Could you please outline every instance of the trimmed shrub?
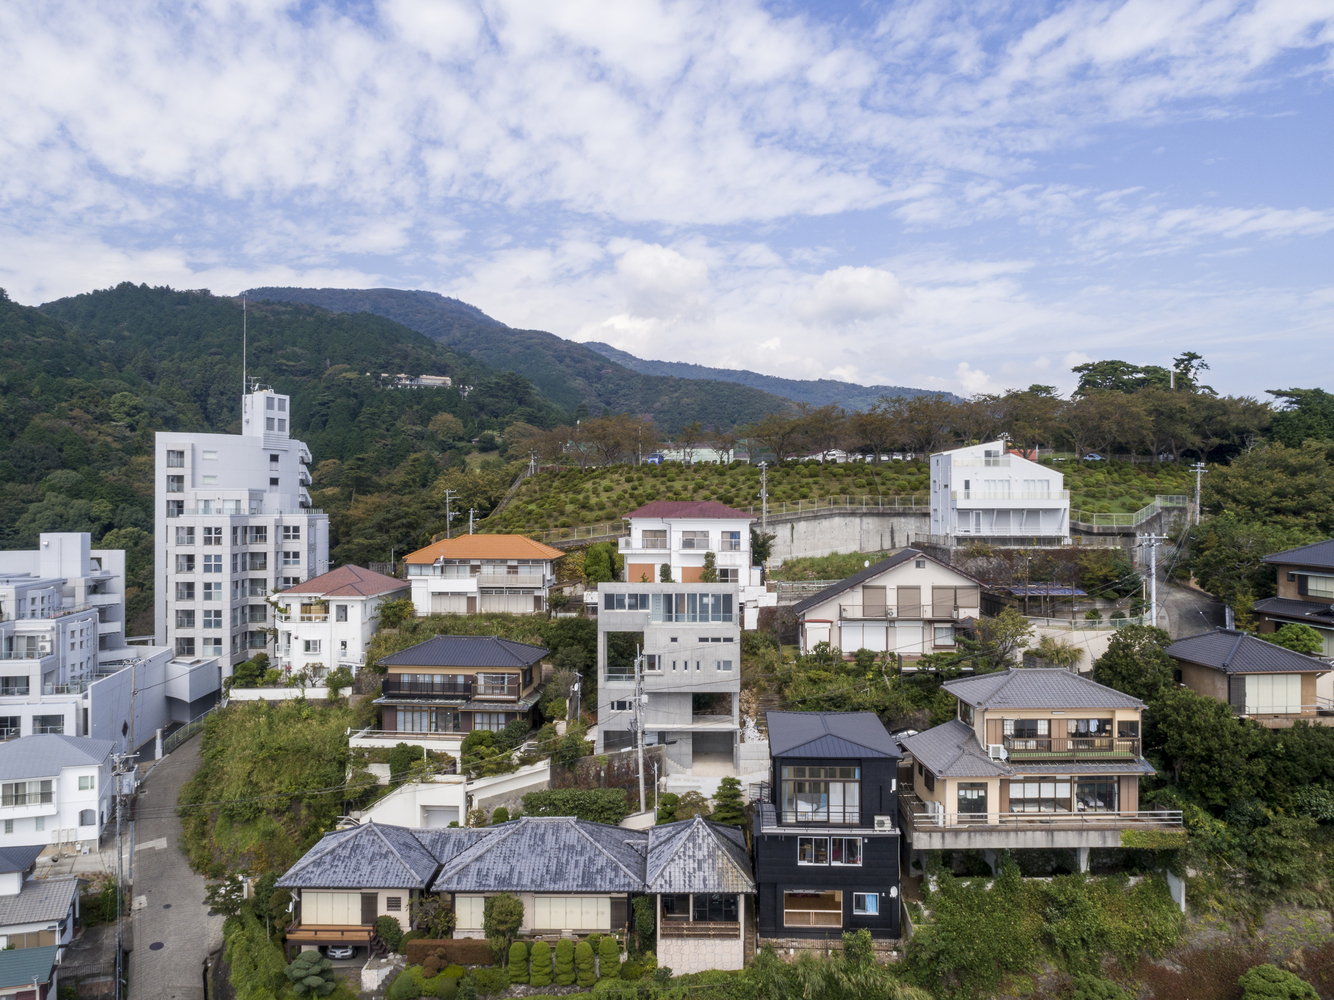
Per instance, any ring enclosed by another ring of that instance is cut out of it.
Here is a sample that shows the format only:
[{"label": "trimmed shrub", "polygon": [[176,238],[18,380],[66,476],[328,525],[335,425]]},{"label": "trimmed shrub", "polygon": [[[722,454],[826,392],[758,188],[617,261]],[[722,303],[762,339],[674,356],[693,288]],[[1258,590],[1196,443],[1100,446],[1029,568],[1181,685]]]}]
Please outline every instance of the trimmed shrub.
[{"label": "trimmed shrub", "polygon": [[417,966],[409,966],[394,979],[386,993],[386,1000],[414,1000],[428,994],[421,968]]},{"label": "trimmed shrub", "polygon": [[437,1000],[455,1000],[459,989],[461,978],[441,974],[434,979],[434,995]]},{"label": "trimmed shrub", "polygon": [[554,976],[555,984],[559,986],[573,986],[576,980],[575,965],[575,946],[569,939],[563,938],[557,943],[554,953]]},{"label": "trimmed shrub", "polygon": [[385,915],[378,918],[375,924],[375,932],[391,951],[398,951],[404,937],[404,933],[398,918],[391,915]]},{"label": "trimmed shrub", "polygon": [[298,997],[323,997],[332,993],[336,985],[336,977],[332,970],[332,962],[315,951],[302,951],[285,970],[285,975],[291,983],[292,992]]},{"label": "trimmed shrub", "polygon": [[530,978],[528,960],[528,946],[522,942],[517,941],[510,945],[507,966],[511,983],[528,984]]},{"label": "trimmed shrub", "polygon": [[469,978],[474,984],[478,993],[482,995],[489,995],[502,992],[508,989],[511,983],[508,971],[503,968],[480,968],[473,971]]},{"label": "trimmed shrub", "polygon": [[634,929],[638,950],[642,952],[649,951],[655,946],[656,906],[654,896],[638,896],[633,899]]},{"label": "trimmed shrub", "polygon": [[593,948],[587,941],[582,941],[575,947],[574,958],[577,985],[587,988],[593,986],[597,981]]},{"label": "trimmed shrub", "polygon": [[409,965],[422,965],[432,954],[440,952],[440,958],[447,962],[466,966],[489,965],[494,962],[495,957],[490,946],[485,940],[475,939],[417,939],[403,945]]},{"label": "trimmed shrub", "polygon": [[398,949],[394,949],[403,954],[409,942],[425,937],[424,933],[420,931],[414,930],[408,932],[402,936]]},{"label": "trimmed shrub", "polygon": [[544,817],[555,816],[573,816],[584,820],[616,826],[629,814],[626,789],[615,788],[595,789],[556,789],[527,793],[522,797],[524,815]]},{"label": "trimmed shrub", "polygon": [[493,812],[490,821],[492,825],[497,825],[508,822],[510,819],[509,810],[504,806],[499,806]]},{"label": "trimmed shrub", "polygon": [[544,987],[552,984],[552,958],[550,946],[544,941],[539,941],[533,944],[530,955],[530,964],[529,985],[536,987]]},{"label": "trimmed shrub", "polygon": [[1318,994],[1312,986],[1294,974],[1270,964],[1262,964],[1252,968],[1239,978],[1238,984],[1243,990],[1242,1000],[1318,1000]]},{"label": "trimmed shrub", "polygon": [[598,945],[598,962],[599,976],[604,979],[611,978],[619,978],[620,972],[620,949],[615,937],[611,934],[602,937]]}]

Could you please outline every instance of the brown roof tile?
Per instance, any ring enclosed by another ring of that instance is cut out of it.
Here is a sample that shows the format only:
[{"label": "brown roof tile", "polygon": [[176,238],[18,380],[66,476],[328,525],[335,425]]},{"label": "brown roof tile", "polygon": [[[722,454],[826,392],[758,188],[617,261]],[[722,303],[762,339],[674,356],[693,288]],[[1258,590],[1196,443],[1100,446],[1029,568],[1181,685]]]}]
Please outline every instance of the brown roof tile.
[{"label": "brown roof tile", "polygon": [[562,551],[520,535],[510,534],[485,534],[481,535],[465,535],[450,539],[443,539],[406,556],[404,561],[410,564],[432,564],[438,559],[530,559],[553,560],[565,555]]},{"label": "brown roof tile", "polygon": [[292,595],[315,595],[333,597],[370,597],[408,588],[408,582],[353,565],[345,565],[286,589],[280,593]]}]

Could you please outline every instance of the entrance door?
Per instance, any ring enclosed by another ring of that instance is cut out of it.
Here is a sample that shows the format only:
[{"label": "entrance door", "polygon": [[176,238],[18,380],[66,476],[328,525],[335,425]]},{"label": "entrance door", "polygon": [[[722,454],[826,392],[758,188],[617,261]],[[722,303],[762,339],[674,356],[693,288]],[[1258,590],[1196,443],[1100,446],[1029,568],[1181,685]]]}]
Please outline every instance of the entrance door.
[{"label": "entrance door", "polygon": [[361,925],[374,925],[378,917],[378,893],[361,893],[360,920]]},{"label": "entrance door", "polygon": [[975,822],[986,820],[987,811],[987,785],[983,782],[960,782],[958,788],[957,812],[961,821],[971,820]]}]

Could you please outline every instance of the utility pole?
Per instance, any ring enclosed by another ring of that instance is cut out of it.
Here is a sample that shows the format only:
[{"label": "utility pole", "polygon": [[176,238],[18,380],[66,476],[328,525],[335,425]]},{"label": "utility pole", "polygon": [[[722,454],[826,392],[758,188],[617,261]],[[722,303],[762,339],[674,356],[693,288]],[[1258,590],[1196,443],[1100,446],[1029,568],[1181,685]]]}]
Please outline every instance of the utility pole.
[{"label": "utility pole", "polygon": [[636,646],[635,671],[636,684],[635,689],[634,717],[633,721],[638,761],[639,813],[646,811],[646,803],[644,765],[644,736],[642,718],[642,709],[643,701],[642,654],[641,649]]},{"label": "utility pole", "polygon": [[530,450],[529,454],[530,456],[530,462],[529,475],[534,475],[537,470],[537,452]]},{"label": "utility pole", "polygon": [[1149,549],[1148,565],[1150,625],[1156,627],[1157,621],[1158,607],[1156,597],[1156,555],[1159,541],[1166,540],[1166,536],[1149,534],[1140,536],[1142,546],[1147,544]]},{"label": "utility pole", "polygon": [[474,535],[474,523],[476,511],[476,508],[469,508],[469,535]]},{"label": "utility pole", "polygon": [[457,496],[457,491],[447,488],[444,492],[446,507],[446,519],[447,523],[446,534],[446,539],[451,538],[450,530],[452,523],[453,512],[451,512],[450,505],[453,498]]},{"label": "utility pole", "polygon": [[[767,463],[762,460],[760,464],[761,478],[761,486],[760,497],[762,504],[762,520],[761,537],[767,537]],[[764,563],[765,578],[767,578],[769,567],[769,560],[767,556]]]},{"label": "utility pole", "polygon": [[123,832],[122,819],[124,808],[124,785],[126,773],[124,769],[126,763],[132,761],[136,755],[132,753],[123,753],[114,756],[114,769],[113,774],[116,785],[116,838],[117,848],[116,871],[116,951],[114,1000],[120,1000],[122,993],[121,989],[124,977],[124,949],[123,906],[125,898]]},{"label": "utility pole", "polygon": [[1200,522],[1201,490],[1201,477],[1207,470],[1203,461],[1198,461],[1190,468],[1195,474],[1196,479],[1195,498],[1195,513],[1194,522],[1197,526]]}]

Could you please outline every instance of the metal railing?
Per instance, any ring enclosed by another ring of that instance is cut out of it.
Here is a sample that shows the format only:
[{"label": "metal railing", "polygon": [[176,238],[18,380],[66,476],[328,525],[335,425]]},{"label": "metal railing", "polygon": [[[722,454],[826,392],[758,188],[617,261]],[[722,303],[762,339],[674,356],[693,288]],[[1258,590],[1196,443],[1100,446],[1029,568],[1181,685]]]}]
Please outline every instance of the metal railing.
[{"label": "metal railing", "polygon": [[779,810],[780,820],[783,824],[806,825],[861,825],[861,806],[849,806],[839,807],[829,806],[822,810],[809,812],[785,809]]},{"label": "metal railing", "polygon": [[1005,492],[965,490],[963,491],[951,491],[951,500],[1048,500],[1061,501],[1070,499],[1070,490],[1048,491],[1003,491]]},{"label": "metal railing", "polygon": [[770,579],[768,583],[767,589],[777,594],[779,603],[795,600],[818,593],[842,581],[838,580],[780,581]]},{"label": "metal railing", "polygon": [[1063,629],[1072,631],[1087,630],[1115,630],[1137,625],[1147,625],[1150,620],[1148,616],[1135,616],[1119,618],[1100,618],[1096,619],[1078,618],[1074,619],[1033,616],[1026,616],[1029,622],[1036,627],[1054,629]]},{"label": "metal railing", "polygon": [[1011,463],[1010,457],[1006,455],[993,457],[956,457],[951,459],[951,468],[967,467],[1008,467]]},{"label": "metal railing", "polygon": [[394,681],[391,676],[382,683],[382,696],[407,696],[468,697],[473,694],[475,683],[470,680],[448,684],[425,683],[416,681]]},{"label": "metal railing", "polygon": [[1183,829],[1183,812],[1178,810],[1098,811],[1001,813],[997,812],[961,813],[926,808],[926,804],[912,792],[900,789],[901,811],[915,829],[969,829],[979,827],[1007,829],[1024,829],[1062,827],[1087,828],[1112,828],[1132,826],[1142,828]]},{"label": "metal railing", "polygon": [[1140,754],[1140,740],[1136,738],[1101,736],[1050,737],[1002,736],[1002,744],[1009,753],[1012,760],[1057,758],[1064,759],[1102,759],[1114,757],[1138,758]]},{"label": "metal railing", "polygon": [[543,542],[569,540],[618,537],[629,534],[629,526],[623,519],[611,522],[605,522],[593,525],[551,529],[528,532],[527,537]]},{"label": "metal railing", "polygon": [[[768,516],[814,515],[823,511],[850,510],[890,510],[930,508],[930,500],[926,495],[915,495],[905,496],[847,495],[802,499],[794,501],[773,501],[768,504]],[[761,515],[761,506],[753,504],[744,509],[756,518]]]},{"label": "metal railing", "polygon": [[220,703],[195,718],[165,738],[163,742],[163,750],[164,756],[172,752],[183,743],[201,730],[209,716],[218,710]]},{"label": "metal railing", "polygon": [[1069,514],[1072,527],[1076,525],[1087,527],[1134,527],[1148,520],[1167,508],[1184,508],[1189,506],[1190,498],[1183,495],[1157,495],[1153,502],[1133,513],[1101,513],[1072,509]]}]

